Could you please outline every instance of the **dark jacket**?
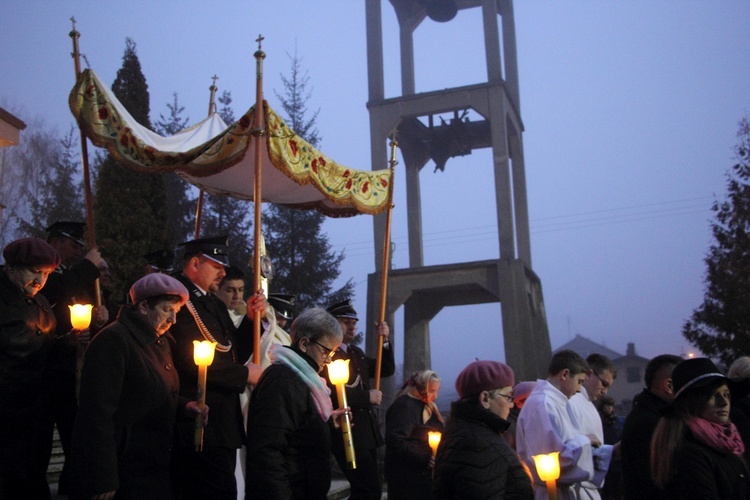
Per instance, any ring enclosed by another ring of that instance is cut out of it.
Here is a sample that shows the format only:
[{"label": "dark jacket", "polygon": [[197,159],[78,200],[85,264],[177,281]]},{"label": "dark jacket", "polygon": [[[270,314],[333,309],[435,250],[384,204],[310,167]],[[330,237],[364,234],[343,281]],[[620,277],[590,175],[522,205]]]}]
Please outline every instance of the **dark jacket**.
[{"label": "dark jacket", "polygon": [[462,401],[458,401],[451,404],[451,417],[448,421],[437,452],[433,490],[435,499],[533,499],[534,495],[531,479],[521,464],[516,454],[501,434],[509,425],[507,421],[480,406]]},{"label": "dark jacket", "polygon": [[[345,359],[350,359],[349,368],[350,376],[346,388],[347,402],[352,412],[352,421],[356,423],[352,428],[352,436],[355,448],[370,450],[382,446],[384,442],[380,428],[378,417],[370,401],[370,377],[375,375],[375,359],[367,357],[362,349],[348,344],[346,352],[341,349],[337,350],[332,360]],[[394,356],[390,343],[388,347],[384,347],[382,353],[381,376],[386,377],[393,375],[395,368]],[[328,381],[334,408],[340,408],[336,388]],[[327,367],[323,372],[323,376],[328,380]],[[334,451],[343,453],[343,445]]]},{"label": "dark jacket", "polygon": [[48,369],[50,357],[55,344],[55,319],[50,305],[44,296],[29,297],[10,281],[0,267],[0,498],[48,498],[49,491],[46,481],[46,472],[49,455],[46,435],[52,433],[52,420],[48,417],[51,410]]},{"label": "dark jacket", "polygon": [[117,320],[94,337],[86,352],[81,380],[79,409],[74,429],[73,441],[71,490],[73,494],[83,498],[117,489],[117,498],[169,498],[171,494],[169,475],[170,453],[176,410],[178,405],[179,379],[173,365],[168,336],[158,337],[151,326],[146,322],[129,305],[120,309]]},{"label": "dark jacket", "polygon": [[388,485],[388,498],[420,499],[431,499],[432,471],[428,466],[432,453],[428,439],[428,431],[443,431],[443,423],[434,412],[427,422],[423,424],[423,410],[425,405],[422,401],[404,394],[395,399],[386,413],[385,458],[385,474]]},{"label": "dark jacket", "polygon": [[[272,364],[264,372],[252,393],[248,418],[246,494],[248,499],[326,499],[330,487],[331,475],[330,463],[331,441],[329,424],[322,420],[314,404],[310,390],[300,376],[284,364]],[[316,370],[316,363],[303,353],[294,350]]]},{"label": "dark jacket", "polygon": [[674,467],[674,478],[662,494],[661,498],[680,500],[740,500],[749,498],[750,490],[750,472],[743,458],[730,454],[722,454],[694,439],[689,431],[681,447],[676,452]]},{"label": "dark jacket", "polygon": [[663,493],[659,491],[651,479],[650,466],[650,445],[653,434],[661,416],[660,411],[669,403],[645,389],[634,398],[633,407],[624,424],[621,440],[621,455],[623,490],[623,495],[626,500],[655,500],[663,498]]},{"label": "dark jacket", "polygon": [[44,373],[47,368],[48,358],[55,344],[54,335],[56,322],[50,305],[46,298],[40,294],[30,298],[11,282],[0,267],[0,401],[5,409],[9,403],[18,408],[27,405],[34,406],[42,395],[44,387]]},{"label": "dark jacket", "polygon": [[[230,350],[223,352],[217,349],[212,363],[207,370],[206,404],[210,409],[210,416],[204,432],[204,447],[240,448],[244,439],[244,426],[240,405],[239,394],[243,392],[247,384],[248,369],[237,361],[234,346]],[[182,307],[177,315],[176,324],[171,327],[170,332],[175,342],[173,354],[175,365],[179,374],[181,396],[189,400],[196,400],[198,369],[194,362],[194,340],[206,341],[187,305]],[[222,345],[234,344],[234,327],[225,304],[213,294],[202,294],[194,284],[183,275],[174,276],[187,287],[191,301],[209,332]],[[193,448],[194,432],[194,418],[178,416],[178,420],[176,440],[179,446]]]}]

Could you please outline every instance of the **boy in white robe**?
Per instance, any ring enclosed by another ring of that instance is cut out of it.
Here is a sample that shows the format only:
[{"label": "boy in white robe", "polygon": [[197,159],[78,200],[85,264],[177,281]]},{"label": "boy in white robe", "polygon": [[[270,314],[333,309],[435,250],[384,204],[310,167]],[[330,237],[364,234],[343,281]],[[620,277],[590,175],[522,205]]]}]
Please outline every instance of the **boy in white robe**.
[{"label": "boy in white robe", "polygon": [[536,500],[545,500],[549,498],[546,483],[539,478],[533,459],[533,455],[560,452],[560,476],[557,482],[558,497],[562,500],[568,499],[591,498],[581,483],[592,479],[595,473],[594,460],[594,449],[602,443],[593,436],[588,436],[581,432],[579,422],[570,404],[570,400],[581,388],[587,377],[589,367],[585,360],[573,351],[564,350],[555,354],[550,362],[547,380],[537,380],[535,388],[529,396],[519,416],[517,431],[517,451],[531,471],[534,479],[534,491]]},{"label": "boy in white robe", "polygon": [[[594,402],[604,396],[616,378],[616,368],[610,359],[603,355],[594,353],[588,356],[586,360],[590,368],[587,378],[583,385],[583,389],[571,398],[570,402],[580,426],[581,433],[586,435],[595,436],[598,441],[603,443],[604,439],[602,421]],[[595,474],[591,481],[584,481],[581,486],[587,490],[588,498],[599,499],[600,495],[597,489],[603,486],[605,477],[608,470],[613,452],[619,445],[611,445],[603,444],[594,449]]]}]

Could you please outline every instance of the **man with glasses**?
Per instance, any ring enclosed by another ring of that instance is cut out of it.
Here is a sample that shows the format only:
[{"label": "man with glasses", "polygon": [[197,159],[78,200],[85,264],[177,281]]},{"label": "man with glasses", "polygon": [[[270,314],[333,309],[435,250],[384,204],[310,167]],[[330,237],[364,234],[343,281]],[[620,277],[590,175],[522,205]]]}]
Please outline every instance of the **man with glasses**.
[{"label": "man with glasses", "polygon": [[[617,371],[612,361],[605,355],[594,353],[585,358],[590,368],[587,379],[583,382],[583,389],[570,399],[570,404],[577,417],[581,433],[588,435],[595,436],[600,443],[604,443],[604,436],[601,418],[594,403],[606,395],[617,376]],[[597,462],[604,473],[597,475],[595,480],[582,482],[582,487],[587,489],[591,498],[599,498],[598,488],[603,486],[606,472],[609,468],[609,460],[603,460]],[[603,444],[597,448],[597,454],[611,455],[613,453],[619,456],[619,443],[614,445]],[[603,467],[606,462],[607,467]]]},{"label": "man with glasses", "polygon": [[[380,499],[382,493],[377,458],[377,450],[384,442],[375,408],[382,403],[382,391],[370,388],[369,378],[375,375],[375,359],[367,357],[360,348],[351,344],[356,334],[358,316],[349,299],[327,307],[327,311],[338,320],[343,330],[343,340],[332,359],[350,359],[349,367],[350,377],[346,387],[346,396],[353,415],[352,437],[355,450],[357,468],[353,470],[348,468],[342,440],[333,440],[333,454],[350,484],[350,499]],[[395,370],[393,350],[388,340],[389,332],[388,325],[384,322],[377,325],[377,334],[384,336],[381,370],[381,376],[385,377],[392,376]],[[332,401],[335,408],[339,407],[335,386],[329,383]]]}]

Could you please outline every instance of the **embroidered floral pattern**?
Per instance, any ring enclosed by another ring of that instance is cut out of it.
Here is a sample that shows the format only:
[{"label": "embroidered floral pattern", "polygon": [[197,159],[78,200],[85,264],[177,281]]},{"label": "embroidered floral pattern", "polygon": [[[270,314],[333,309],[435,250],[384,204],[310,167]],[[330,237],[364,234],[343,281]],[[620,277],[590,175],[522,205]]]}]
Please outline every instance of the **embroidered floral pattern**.
[{"label": "embroidered floral pattern", "polygon": [[[151,145],[149,135],[153,133],[135,123],[126,111],[120,111],[119,103],[111,102],[106,89],[91,70],[83,71],[69,98],[70,107],[82,130],[95,145],[107,148],[118,161],[134,169],[146,172],[160,172],[179,171],[196,178],[208,177],[235,165],[248,155],[256,139],[252,129],[255,113],[254,107],[224,131],[190,150],[181,152],[159,150]],[[302,208],[316,208],[330,215],[354,215],[358,213],[376,214],[386,209],[390,204],[391,170],[363,171],[351,169],[335,162],[298,136],[268,105],[264,103],[266,123],[265,147],[267,151],[267,159],[274,167],[300,186],[312,184],[336,209],[316,203]]]}]

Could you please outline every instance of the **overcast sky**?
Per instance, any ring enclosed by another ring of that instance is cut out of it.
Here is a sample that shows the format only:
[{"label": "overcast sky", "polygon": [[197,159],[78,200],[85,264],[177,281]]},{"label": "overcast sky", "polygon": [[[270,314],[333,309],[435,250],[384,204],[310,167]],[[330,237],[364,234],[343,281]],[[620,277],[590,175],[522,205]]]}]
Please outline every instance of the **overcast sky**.
[{"label": "overcast sky", "polygon": [[[727,169],[731,168],[738,121],[750,112],[750,3],[746,0],[670,0],[590,1],[516,0],[515,14],[533,269],[541,279],[553,350],[578,333],[623,354],[629,341],[644,358],[667,352],[685,355],[691,348],[681,335],[681,326],[703,297],[704,257],[710,244],[711,203],[724,196]],[[126,36],[133,38],[149,86],[152,122],[159,119],[175,91],[192,124],[204,118],[212,75],[219,75],[218,89],[232,92],[236,116],[254,104],[256,37],[265,36],[265,95],[273,108],[280,109],[274,90],[281,91],[279,74],[287,74],[295,46],[313,88],[309,108],[320,109],[318,124],[324,153],[351,168],[371,169],[370,159],[364,1],[167,1],[150,2],[0,0],[0,104],[30,124],[40,117],[63,133],[74,123],[66,102],[74,81],[69,18],[75,15],[82,53],[99,77],[110,86],[122,62]],[[465,158],[449,160],[443,173],[428,164],[421,173],[426,265],[498,258],[491,157],[485,149]],[[445,25],[426,21],[415,34],[417,92],[486,81],[479,9],[469,9]],[[444,309],[431,324],[433,366],[451,387],[458,371],[475,357],[504,359],[499,304]],[[364,216],[325,223],[334,250],[346,252],[341,278],[357,282],[355,305],[364,318],[367,274],[375,271],[371,218]],[[397,25],[390,2],[383,1],[387,97],[400,96]],[[403,171],[398,173],[393,228],[394,268],[408,267]],[[392,327],[398,347],[403,324]]]}]

